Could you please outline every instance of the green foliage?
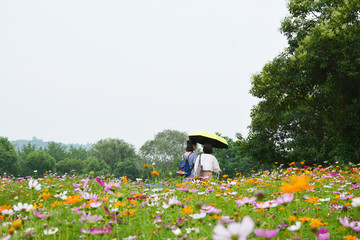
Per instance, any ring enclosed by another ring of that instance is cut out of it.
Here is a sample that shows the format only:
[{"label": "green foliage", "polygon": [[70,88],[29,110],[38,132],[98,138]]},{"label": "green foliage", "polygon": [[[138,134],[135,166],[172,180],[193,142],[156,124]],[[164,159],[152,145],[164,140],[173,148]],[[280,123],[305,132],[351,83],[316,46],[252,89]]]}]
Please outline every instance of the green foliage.
[{"label": "green foliage", "polygon": [[45,149],[44,151],[53,157],[56,161],[57,162],[64,160],[67,157],[66,146],[60,143],[53,142],[49,142],[49,143]]},{"label": "green foliage", "polygon": [[217,159],[219,163],[220,167],[223,171],[222,175],[227,175],[231,178],[236,177],[236,174],[239,173],[246,175],[250,174],[250,170],[258,170],[259,163],[253,160],[244,152],[240,152],[240,145],[243,141],[241,137],[236,143],[232,139],[225,136],[221,136],[227,140],[229,146],[228,149],[218,149],[214,148],[213,154]]},{"label": "green foliage", "polygon": [[17,160],[18,157],[13,145],[12,145],[8,139],[4,137],[0,137],[0,172],[1,176],[5,171],[8,174],[17,174],[19,171],[19,167],[20,169],[19,163]]},{"label": "green foliage", "polygon": [[68,152],[68,154],[67,154],[69,158],[72,158],[84,160],[87,159],[88,155],[88,153],[86,149],[82,147],[81,146],[77,148],[72,145],[70,145]]},{"label": "green foliage", "polygon": [[99,161],[96,157],[89,157],[85,162],[85,167],[83,172],[86,174],[93,172],[95,176],[101,176],[111,172],[110,168],[108,164],[106,164],[104,160]]},{"label": "green foliage", "polygon": [[54,157],[43,151],[36,151],[29,153],[24,163],[23,174],[23,175],[30,176],[30,175],[34,175],[38,177],[41,177],[47,171],[54,171],[55,169],[55,164],[56,162]]},{"label": "green foliage", "polygon": [[125,159],[132,158],[136,159],[137,157],[134,146],[131,145],[120,139],[104,139],[106,140],[101,140],[99,141],[95,144],[93,146],[90,150],[90,156],[93,156],[102,161],[102,160],[113,170],[118,162],[123,162]]},{"label": "green foliage", "polygon": [[37,150],[37,149],[36,145],[34,145],[29,142],[26,144],[22,145],[20,149],[18,150],[18,154],[20,158],[20,162],[21,160],[22,164],[30,153]]},{"label": "green foliage", "polygon": [[85,164],[83,160],[79,159],[71,158],[65,158],[65,159],[56,163],[56,172],[59,173],[63,174],[64,173],[69,173],[71,169],[72,170],[75,170],[76,173],[81,173],[83,169]]},{"label": "green foliage", "polygon": [[253,76],[251,93],[262,100],[252,110],[251,114],[252,120],[249,137],[246,142],[251,158],[264,162],[284,162],[305,160],[309,163],[319,163],[333,159],[359,162],[360,140],[360,26],[359,16],[360,1],[333,1],[323,0],[315,1],[293,0],[289,2],[289,15],[282,23],[281,31],[288,38],[289,48],[282,53],[271,62],[265,65],[261,72]]},{"label": "green foliage", "polygon": [[145,160],[145,162],[149,163],[156,162],[156,168],[164,172],[169,172],[176,163],[181,157],[185,150],[186,144],[188,137],[187,133],[174,130],[165,130],[156,134],[153,140],[146,141],[140,148],[140,154]]},{"label": "green foliage", "polygon": [[114,173],[115,177],[119,177],[126,176],[131,179],[134,180],[137,178],[141,178],[141,171],[135,159],[126,159],[122,162],[117,162],[115,168]]}]

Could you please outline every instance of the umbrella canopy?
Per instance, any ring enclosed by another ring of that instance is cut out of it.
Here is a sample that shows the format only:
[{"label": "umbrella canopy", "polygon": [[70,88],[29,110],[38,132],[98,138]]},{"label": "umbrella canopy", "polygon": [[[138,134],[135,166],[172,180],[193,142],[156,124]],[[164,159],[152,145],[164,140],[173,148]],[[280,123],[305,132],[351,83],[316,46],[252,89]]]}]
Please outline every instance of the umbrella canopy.
[{"label": "umbrella canopy", "polygon": [[226,140],[218,135],[206,132],[196,132],[189,134],[189,138],[194,141],[201,144],[209,143],[215,148],[228,148],[228,144]]}]

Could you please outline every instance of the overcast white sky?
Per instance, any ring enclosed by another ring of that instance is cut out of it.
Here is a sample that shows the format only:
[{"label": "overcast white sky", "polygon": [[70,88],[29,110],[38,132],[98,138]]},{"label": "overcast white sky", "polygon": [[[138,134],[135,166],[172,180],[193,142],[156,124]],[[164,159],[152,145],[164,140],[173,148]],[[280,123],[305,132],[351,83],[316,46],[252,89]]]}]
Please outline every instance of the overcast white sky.
[{"label": "overcast white sky", "polygon": [[195,131],[217,132],[234,139],[237,132],[247,136],[251,109],[258,101],[249,94],[252,74],[261,71],[264,64],[271,60],[286,47],[286,38],[279,33],[280,22],[287,14],[286,0],[73,0],[54,1],[50,0],[1,0],[0,5],[0,136],[5,136],[10,140],[40,138],[46,141],[56,141],[66,143],[94,143],[103,138],[120,138],[138,148],[157,133],[165,129],[184,131],[188,133]]}]

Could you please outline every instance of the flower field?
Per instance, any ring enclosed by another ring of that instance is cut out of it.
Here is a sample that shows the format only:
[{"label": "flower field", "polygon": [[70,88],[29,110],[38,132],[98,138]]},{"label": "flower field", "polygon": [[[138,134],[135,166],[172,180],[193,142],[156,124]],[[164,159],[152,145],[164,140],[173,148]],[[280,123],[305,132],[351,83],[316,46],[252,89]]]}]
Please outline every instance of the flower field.
[{"label": "flower field", "polygon": [[0,184],[0,239],[155,239],[328,239],[344,239],[351,240],[358,239],[360,234],[360,165],[351,165],[344,170],[337,166],[324,167],[320,166],[308,167],[293,165],[289,168],[255,173],[250,177],[243,177],[239,175],[232,180],[225,175],[211,181],[196,181],[192,183],[182,183],[181,178],[161,179],[154,173],[150,182],[144,179],[129,180],[125,177],[117,179],[106,176],[101,177],[69,175],[60,176],[50,173],[40,179],[26,178],[2,177]]}]

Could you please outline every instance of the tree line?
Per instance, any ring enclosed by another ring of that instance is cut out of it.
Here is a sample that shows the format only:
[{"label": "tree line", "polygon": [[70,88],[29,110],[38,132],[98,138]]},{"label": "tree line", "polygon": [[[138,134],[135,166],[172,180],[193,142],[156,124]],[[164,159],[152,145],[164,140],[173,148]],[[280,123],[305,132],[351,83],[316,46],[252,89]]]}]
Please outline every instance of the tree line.
[{"label": "tree line", "polygon": [[[151,171],[156,169],[160,175],[169,177],[176,176],[176,172],[181,159],[185,151],[186,143],[188,137],[187,133],[174,130],[165,130],[156,134],[153,139],[145,142],[138,151],[130,144],[120,139],[103,139],[94,144],[88,150],[82,147],[77,147],[71,146],[68,148],[61,143],[51,142],[45,147],[38,147],[30,143],[23,145],[17,150],[6,137],[0,137],[0,175],[4,173],[23,176],[32,176],[41,177],[47,172],[51,171],[60,174],[75,172],[78,174],[93,174],[97,176],[110,174],[116,177],[126,176],[131,179],[151,177]],[[225,174],[234,176],[238,173],[246,174],[252,169],[256,170],[259,165],[247,157],[239,155],[238,146],[239,144],[225,136],[229,144],[229,149],[223,150],[215,149],[214,154],[218,159]],[[201,152],[201,147],[196,151]]]}]

